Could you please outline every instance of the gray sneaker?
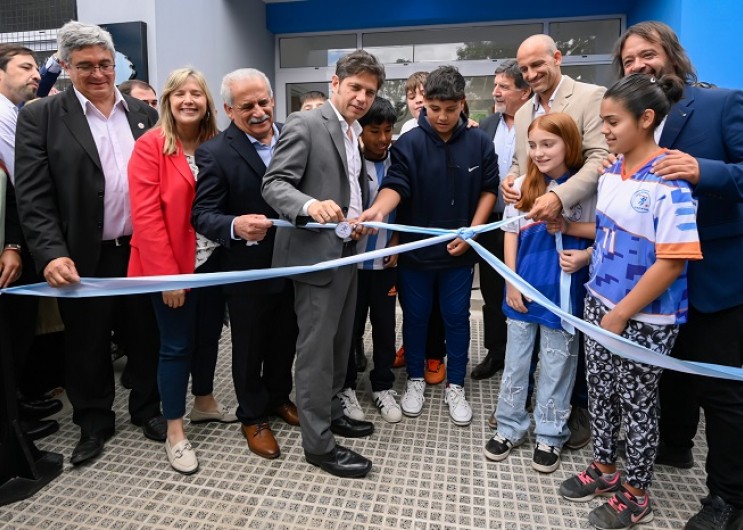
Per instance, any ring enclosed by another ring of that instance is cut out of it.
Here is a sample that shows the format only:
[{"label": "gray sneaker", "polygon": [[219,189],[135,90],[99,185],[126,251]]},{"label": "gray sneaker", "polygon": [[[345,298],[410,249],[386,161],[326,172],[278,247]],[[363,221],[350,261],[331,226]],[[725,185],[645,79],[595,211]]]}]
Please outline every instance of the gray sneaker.
[{"label": "gray sneaker", "polygon": [[559,493],[566,499],[575,502],[586,502],[597,496],[604,495],[610,495],[619,490],[621,485],[620,478],[620,473],[616,473],[614,479],[610,482],[604,479],[600,470],[596,467],[595,463],[591,463],[591,465],[584,471],[562,482],[559,489]]},{"label": "gray sneaker", "polygon": [[654,519],[654,516],[649,495],[646,492],[643,504],[639,504],[634,496],[623,488],[620,488],[608,502],[591,511],[588,518],[590,524],[594,525],[598,530],[627,530],[638,524],[650,522]]}]

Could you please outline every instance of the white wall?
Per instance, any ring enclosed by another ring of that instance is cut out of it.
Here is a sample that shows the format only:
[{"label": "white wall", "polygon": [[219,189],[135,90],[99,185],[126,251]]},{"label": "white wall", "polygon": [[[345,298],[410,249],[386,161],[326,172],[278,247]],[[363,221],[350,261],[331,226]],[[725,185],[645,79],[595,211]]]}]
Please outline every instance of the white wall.
[{"label": "white wall", "polygon": [[159,92],[171,70],[185,66],[191,66],[203,72],[207,79],[218,109],[219,128],[224,128],[230,123],[223,110],[219,90],[222,77],[229,71],[243,67],[254,67],[264,72],[272,81],[274,77],[274,37],[266,28],[265,4],[260,0],[130,0],[125,3],[112,0],[77,0],[79,21],[91,23],[106,23],[136,21],[147,22],[150,82]]}]

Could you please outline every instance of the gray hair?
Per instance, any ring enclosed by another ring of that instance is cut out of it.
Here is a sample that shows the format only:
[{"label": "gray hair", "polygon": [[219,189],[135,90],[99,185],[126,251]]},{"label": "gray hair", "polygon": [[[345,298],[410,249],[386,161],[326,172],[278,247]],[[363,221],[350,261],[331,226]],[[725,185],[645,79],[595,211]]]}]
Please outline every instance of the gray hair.
[{"label": "gray hair", "polygon": [[516,60],[512,59],[507,59],[495,68],[495,75],[504,74],[513,80],[516,88],[522,90],[530,88],[527,82],[524,80],[523,75]]},{"label": "gray hair", "polygon": [[63,26],[58,32],[57,38],[58,44],[58,55],[60,60],[69,64],[71,53],[80,49],[91,46],[98,46],[111,52],[112,56],[116,56],[113,41],[110,33],[97,25],[87,24],[75,21],[70,21]]},{"label": "gray hair", "polygon": [[261,79],[265,84],[270,98],[273,98],[273,91],[268,77],[262,71],[252,68],[242,68],[233,71],[225,75],[223,78],[220,90],[220,94],[224,103],[230,106],[233,106],[232,85],[234,82],[252,79]]}]

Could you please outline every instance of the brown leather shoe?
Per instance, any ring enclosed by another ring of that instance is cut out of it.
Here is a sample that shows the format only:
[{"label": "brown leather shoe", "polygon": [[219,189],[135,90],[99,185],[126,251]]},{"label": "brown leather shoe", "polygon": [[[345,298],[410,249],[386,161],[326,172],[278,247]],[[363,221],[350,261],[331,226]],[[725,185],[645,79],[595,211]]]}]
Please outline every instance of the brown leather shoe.
[{"label": "brown leather shoe", "polygon": [[248,442],[249,449],[256,454],[267,459],[274,459],[280,456],[280,449],[267,422],[250,425],[243,424],[241,427],[242,431]]},{"label": "brown leather shoe", "polygon": [[283,419],[287,424],[295,426],[300,426],[300,421],[297,408],[295,404],[290,401],[288,401],[272,409],[273,414]]}]

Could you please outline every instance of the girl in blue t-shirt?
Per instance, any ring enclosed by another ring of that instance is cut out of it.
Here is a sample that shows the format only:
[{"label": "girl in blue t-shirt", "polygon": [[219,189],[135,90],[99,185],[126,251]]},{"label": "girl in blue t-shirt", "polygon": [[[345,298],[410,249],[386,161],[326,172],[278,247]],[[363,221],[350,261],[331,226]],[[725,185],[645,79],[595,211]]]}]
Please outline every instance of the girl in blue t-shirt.
[{"label": "girl in blue t-shirt", "polygon": [[[578,336],[563,329],[559,318],[541,306],[528,300],[513,286],[507,283],[504,310],[508,325],[505,365],[496,412],[498,431],[485,447],[485,457],[495,461],[504,460],[514,448],[525,440],[530,424],[525,405],[532,354],[537,333],[540,337],[540,374],[536,389],[535,425],[536,443],[532,466],[537,471],[550,473],[559,467],[561,447],[570,438],[567,422],[570,412],[570,398],[576,375],[578,344]],[[560,220],[552,223],[558,227],[558,234],[547,223],[521,219],[504,226],[504,263],[552,301],[575,314],[581,314],[584,291],[583,284],[587,276],[587,249],[593,236],[595,197],[575,205]],[[522,193],[519,202],[506,208],[503,219],[513,218],[529,211],[535,200],[566,180],[584,164],[581,137],[573,118],[563,112],[539,116],[531,124],[528,131],[529,155],[527,174],[517,179],[513,186]],[[569,300],[561,300],[560,284],[561,270],[558,241],[564,250],[563,259],[569,261],[584,259],[584,264],[570,276]]]},{"label": "girl in blue t-shirt", "polygon": [[[601,104],[602,130],[611,151],[622,155],[599,180],[596,213],[596,237],[585,304],[585,320],[661,354],[668,354],[676,339],[679,324],[685,322],[688,305],[685,270],[688,259],[702,259],[696,224],[696,204],[686,181],[667,181],[652,172],[653,163],[666,156],[653,137],[674,102],[680,98],[685,86],[677,76],[667,75],[658,80],[646,74],[634,74],[621,79],[607,91]],[[590,512],[588,521],[599,529],[624,529],[652,520],[654,516],[647,490],[651,482],[658,443],[657,392],[661,368],[619,357],[587,336],[585,344],[587,381],[594,453],[588,469],[561,483],[560,494],[570,501],[585,502],[599,495],[613,495],[609,501]],[[617,441],[623,421],[626,429],[626,474],[624,482],[616,465]]]}]

